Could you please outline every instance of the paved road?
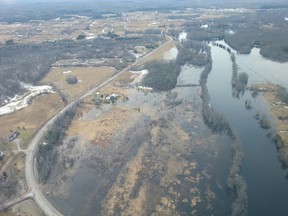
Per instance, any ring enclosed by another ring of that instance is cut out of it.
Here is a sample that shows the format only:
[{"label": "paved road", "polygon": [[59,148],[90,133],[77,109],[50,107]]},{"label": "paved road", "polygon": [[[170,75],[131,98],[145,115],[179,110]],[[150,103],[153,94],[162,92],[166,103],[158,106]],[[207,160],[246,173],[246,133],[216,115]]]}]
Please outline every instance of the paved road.
[{"label": "paved road", "polygon": [[42,193],[38,186],[37,181],[37,170],[35,166],[36,155],[39,144],[41,139],[49,127],[52,126],[56,119],[60,116],[79,101],[79,100],[83,99],[107,84],[128,70],[135,65],[140,63],[153,54],[171,42],[173,38],[169,37],[169,41],[164,44],[131,65],[127,67],[115,75],[103,82],[99,84],[92,89],[83,94],[77,98],[72,102],[66,106],[61,110],[42,127],[38,132],[30,144],[26,152],[26,157],[25,174],[28,186],[31,191],[34,195],[34,200],[42,210],[47,216],[61,216],[62,214],[53,206],[51,204],[47,199]]}]

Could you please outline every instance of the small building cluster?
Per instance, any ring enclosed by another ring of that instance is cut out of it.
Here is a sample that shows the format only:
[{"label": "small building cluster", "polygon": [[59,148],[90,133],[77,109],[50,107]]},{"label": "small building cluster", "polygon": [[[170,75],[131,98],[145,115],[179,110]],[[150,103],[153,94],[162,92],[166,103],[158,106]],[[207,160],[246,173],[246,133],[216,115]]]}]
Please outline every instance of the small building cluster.
[{"label": "small building cluster", "polygon": [[153,90],[153,88],[151,87],[141,86],[137,86],[137,90],[139,91],[148,92],[152,92]]},{"label": "small building cluster", "polygon": [[112,103],[114,103],[120,101],[127,101],[128,99],[129,98],[123,95],[119,95],[114,93],[112,94],[102,94],[98,92],[97,91],[95,98],[93,99],[95,104],[97,105],[101,105],[103,103],[107,104]]}]

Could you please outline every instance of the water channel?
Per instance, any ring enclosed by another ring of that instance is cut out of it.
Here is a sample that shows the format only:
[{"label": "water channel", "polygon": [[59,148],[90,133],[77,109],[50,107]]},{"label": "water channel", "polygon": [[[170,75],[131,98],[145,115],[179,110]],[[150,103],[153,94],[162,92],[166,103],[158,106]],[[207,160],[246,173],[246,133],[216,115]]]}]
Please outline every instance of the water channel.
[{"label": "water channel", "polygon": [[[211,51],[213,63],[213,67],[208,79],[207,85],[210,96],[210,102],[216,111],[223,114],[227,120],[237,132],[241,140],[244,154],[244,160],[242,164],[241,174],[245,179],[247,183],[248,207],[248,215],[259,215],[263,216],[278,215],[287,215],[288,209],[288,183],[285,177],[287,171],[283,170],[277,156],[277,151],[275,146],[272,141],[271,137],[267,136],[268,131],[263,129],[259,126],[259,122],[254,118],[257,111],[268,112],[268,106],[261,95],[256,98],[252,98],[251,92],[246,91],[244,95],[238,99],[232,96],[231,78],[232,76],[232,64],[229,53],[225,50],[215,46],[211,46]],[[259,49],[253,49],[251,55],[236,55],[236,61],[239,67],[239,71],[245,71],[249,76],[249,84],[254,83],[261,82],[269,80],[277,84],[287,85],[288,75],[286,72],[288,64],[282,64],[270,61],[264,58],[259,55]],[[245,102],[247,99],[252,101],[253,105],[253,109],[248,111],[245,107]],[[276,75],[277,71],[282,75]]]}]

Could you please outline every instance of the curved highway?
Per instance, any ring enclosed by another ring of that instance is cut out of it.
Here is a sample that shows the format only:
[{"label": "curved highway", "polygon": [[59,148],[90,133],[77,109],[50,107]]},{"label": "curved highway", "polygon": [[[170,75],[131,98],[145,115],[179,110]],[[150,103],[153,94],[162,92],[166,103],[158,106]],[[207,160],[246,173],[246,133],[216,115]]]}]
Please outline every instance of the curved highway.
[{"label": "curved highway", "polygon": [[171,37],[167,36],[170,39],[164,44],[140,59],[134,63],[116,74],[105,81],[99,84],[90,90],[86,92],[77,98],[58,112],[55,116],[45,123],[45,124],[37,133],[31,142],[26,152],[26,156],[25,173],[27,184],[32,194],[35,201],[42,210],[47,216],[61,216],[62,214],[53,206],[51,204],[46,197],[42,193],[38,186],[37,180],[37,170],[35,165],[35,161],[36,155],[39,145],[41,139],[50,126],[52,126],[56,119],[60,116],[75,104],[79,101],[90,95],[116,78],[128,70],[132,67],[140,63],[153,54],[168,44],[173,40]]}]

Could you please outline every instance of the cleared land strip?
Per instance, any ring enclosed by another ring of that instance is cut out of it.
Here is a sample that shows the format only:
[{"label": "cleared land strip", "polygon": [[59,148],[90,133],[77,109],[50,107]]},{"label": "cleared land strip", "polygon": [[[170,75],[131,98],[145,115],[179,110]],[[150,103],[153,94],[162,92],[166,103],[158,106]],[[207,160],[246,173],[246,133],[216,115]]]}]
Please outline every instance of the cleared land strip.
[{"label": "cleared land strip", "polygon": [[169,38],[168,42],[167,42],[153,51],[118,73],[105,81],[101,83],[85,93],[78,97],[73,101],[61,110],[44,125],[37,133],[30,144],[27,151],[25,169],[25,174],[28,186],[31,191],[34,195],[33,197],[35,201],[42,210],[47,216],[58,216],[62,215],[47,199],[42,193],[38,186],[36,178],[37,174],[37,170],[35,164],[35,158],[37,151],[39,142],[49,127],[52,126],[56,119],[60,116],[79,101],[90,95],[97,90],[101,88],[122,74],[127,71],[132,67],[138,64],[143,62],[144,60],[172,42],[173,40],[171,37],[167,36]]},{"label": "cleared land strip", "polygon": [[27,193],[22,195],[18,197],[7,201],[3,203],[1,203],[0,207],[0,211],[2,211],[6,209],[23,201],[28,199],[33,198],[33,193],[29,192],[31,193]]}]

